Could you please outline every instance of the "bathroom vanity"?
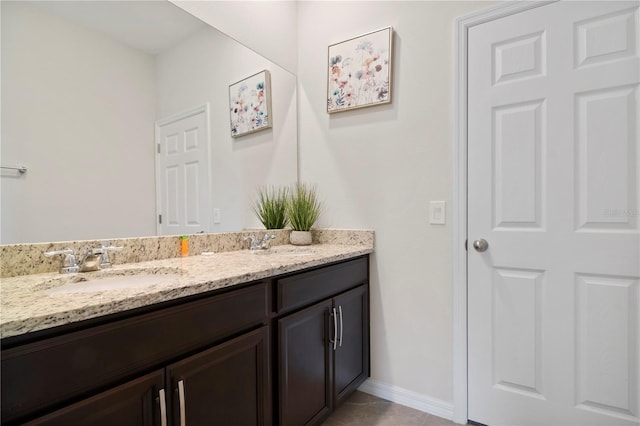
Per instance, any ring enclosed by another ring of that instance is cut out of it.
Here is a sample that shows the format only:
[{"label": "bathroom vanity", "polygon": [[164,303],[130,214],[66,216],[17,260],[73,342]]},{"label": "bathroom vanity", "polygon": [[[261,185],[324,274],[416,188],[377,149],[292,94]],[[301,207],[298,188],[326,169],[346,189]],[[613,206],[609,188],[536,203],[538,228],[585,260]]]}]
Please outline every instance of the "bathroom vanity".
[{"label": "bathroom vanity", "polygon": [[[2,424],[59,425],[80,424],[103,425],[298,425],[319,423],[369,376],[369,255],[373,247],[326,244],[300,250],[289,246],[271,248],[273,252],[262,255],[241,251],[135,264],[137,269],[183,272],[149,288],[121,289],[113,292],[52,294],[49,282],[60,286],[59,277],[43,274],[2,280],[3,309],[11,304],[11,295],[24,301],[30,296],[41,312],[22,318],[12,318],[13,307],[8,308],[8,320],[2,319]],[[123,265],[123,272],[132,269]]]}]

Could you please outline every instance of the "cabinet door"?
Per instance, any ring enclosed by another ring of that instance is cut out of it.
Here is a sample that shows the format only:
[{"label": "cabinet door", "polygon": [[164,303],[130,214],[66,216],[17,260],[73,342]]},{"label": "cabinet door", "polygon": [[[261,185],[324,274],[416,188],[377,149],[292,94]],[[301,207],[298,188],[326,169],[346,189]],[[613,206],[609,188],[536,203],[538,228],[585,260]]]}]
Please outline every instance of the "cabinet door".
[{"label": "cabinet door", "polygon": [[112,384],[145,374],[152,369],[196,351],[205,346],[265,323],[267,316],[267,286],[265,282],[247,287],[169,307],[96,326],[58,335],[0,351],[0,388],[0,410],[3,424],[21,421],[37,412],[50,412],[68,401],[77,400],[92,390],[106,389]]},{"label": "cabinet door", "polygon": [[329,327],[333,337],[333,321],[330,328],[329,314],[333,303],[328,300],[278,320],[279,386],[279,418],[281,426],[299,426],[316,422],[329,414],[332,408],[331,387],[331,350],[329,339]]},{"label": "cabinet door", "polygon": [[240,426],[271,425],[271,411],[269,353],[269,327],[265,326],[178,362],[167,367],[168,381],[172,390],[172,416],[174,425],[205,426]]},{"label": "cabinet door", "polygon": [[[160,424],[160,415],[158,394],[164,383],[164,377],[163,370],[159,370],[79,402],[27,423],[26,425],[66,426],[71,425],[110,426],[116,425],[121,426],[151,426]],[[68,380],[74,380],[71,376]]]},{"label": "cabinet door", "polygon": [[366,286],[361,286],[338,296],[334,298],[334,306],[338,313],[338,346],[335,352],[334,375],[334,397],[337,406],[369,376],[369,329],[368,292]]}]

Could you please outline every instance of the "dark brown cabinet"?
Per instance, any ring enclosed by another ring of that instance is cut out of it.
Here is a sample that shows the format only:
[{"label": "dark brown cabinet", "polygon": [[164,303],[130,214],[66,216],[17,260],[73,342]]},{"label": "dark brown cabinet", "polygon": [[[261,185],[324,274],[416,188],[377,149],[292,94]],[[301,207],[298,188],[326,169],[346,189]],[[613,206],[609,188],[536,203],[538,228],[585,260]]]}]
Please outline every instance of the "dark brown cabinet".
[{"label": "dark brown cabinet", "polygon": [[31,336],[2,340],[0,402],[2,425],[176,426],[186,424],[190,426],[268,426],[272,425],[299,426],[320,423],[369,376],[369,348],[368,255],[201,295],[101,318],[82,324],[71,324]]},{"label": "dark brown cabinet", "polygon": [[168,366],[166,370],[172,393],[172,413],[173,425],[219,425],[223,426],[234,425],[271,425],[271,420],[270,399],[268,327],[267,326]]},{"label": "dark brown cabinet", "polygon": [[24,425],[31,426],[40,425],[47,426],[92,425],[92,426],[135,425],[153,426],[160,423],[157,397],[159,391],[164,387],[164,376],[163,371],[159,370],[79,402],[27,423]]},{"label": "dark brown cabinet", "polygon": [[284,426],[295,425],[303,425],[317,421],[325,417],[332,411],[331,376],[333,358],[331,354],[328,331],[329,313],[333,307],[330,300],[318,304],[278,320],[280,381],[279,385],[280,425]]},{"label": "dark brown cabinet", "polygon": [[207,350],[137,379],[32,421],[28,425],[64,426],[85,424],[95,426],[129,425],[133,426],[174,425],[270,425],[269,385],[268,364],[269,338],[268,327],[265,326]]},{"label": "dark brown cabinet", "polygon": [[[291,290],[294,286],[298,287],[295,292],[299,299],[312,300],[317,296],[308,294],[319,290],[315,287],[309,287],[308,283],[320,279],[321,293],[332,287],[336,295],[281,317],[277,320],[278,338],[278,373],[279,423],[283,426],[296,426],[317,424],[323,420],[369,376],[369,315],[367,262],[364,258],[364,262],[356,261],[335,266],[333,270],[329,269],[321,270],[314,274],[294,276],[279,283],[281,289]],[[299,306],[298,300],[291,298],[291,306]],[[323,286],[321,277],[332,279]],[[355,285],[359,286],[343,291]]]},{"label": "dark brown cabinet", "polygon": [[369,375],[369,330],[368,291],[366,286],[362,286],[334,298],[334,304],[337,308],[338,320],[338,338],[336,348],[334,352],[334,376],[333,397],[337,406],[356,389]]},{"label": "dark brown cabinet", "polygon": [[270,361],[268,315],[268,287],[266,282],[137,315],[3,349],[2,354],[2,425],[24,424],[29,421],[43,425],[95,424],[118,425],[180,425],[180,413],[185,413],[190,425],[271,425]]}]

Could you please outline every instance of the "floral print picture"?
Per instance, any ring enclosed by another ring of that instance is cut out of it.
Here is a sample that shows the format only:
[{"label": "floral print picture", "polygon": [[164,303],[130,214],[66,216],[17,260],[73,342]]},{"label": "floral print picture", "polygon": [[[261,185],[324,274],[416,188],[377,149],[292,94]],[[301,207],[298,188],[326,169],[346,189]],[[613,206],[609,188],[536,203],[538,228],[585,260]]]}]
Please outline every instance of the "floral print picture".
[{"label": "floral print picture", "polygon": [[272,127],[272,119],[270,115],[271,106],[270,79],[270,74],[268,70],[264,70],[229,86],[231,137],[237,137]]},{"label": "floral print picture", "polygon": [[329,46],[328,51],[328,85],[327,112],[331,113],[382,104],[391,102],[391,69],[393,29],[388,27],[383,29],[362,35],[346,41]]}]

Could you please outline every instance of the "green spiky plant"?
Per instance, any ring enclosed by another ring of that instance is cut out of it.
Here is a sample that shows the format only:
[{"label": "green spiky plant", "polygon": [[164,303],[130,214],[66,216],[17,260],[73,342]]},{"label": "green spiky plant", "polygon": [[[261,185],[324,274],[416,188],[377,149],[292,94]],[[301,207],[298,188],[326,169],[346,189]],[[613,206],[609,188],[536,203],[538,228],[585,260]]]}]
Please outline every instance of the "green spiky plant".
[{"label": "green spiky plant", "polygon": [[292,188],[289,195],[286,209],[291,228],[295,231],[310,231],[310,230],[320,215],[321,205],[317,195],[317,187],[314,185],[308,185],[304,183],[295,183]]},{"label": "green spiky plant", "polygon": [[286,213],[288,198],[288,187],[263,186],[258,189],[258,197],[253,206],[253,210],[260,221],[267,229],[282,229],[287,225],[288,221]]}]

